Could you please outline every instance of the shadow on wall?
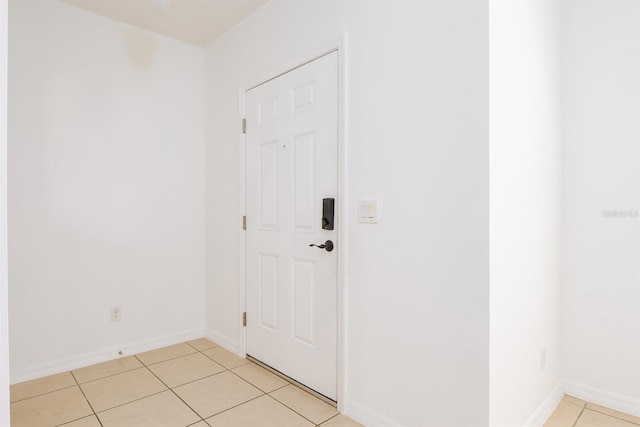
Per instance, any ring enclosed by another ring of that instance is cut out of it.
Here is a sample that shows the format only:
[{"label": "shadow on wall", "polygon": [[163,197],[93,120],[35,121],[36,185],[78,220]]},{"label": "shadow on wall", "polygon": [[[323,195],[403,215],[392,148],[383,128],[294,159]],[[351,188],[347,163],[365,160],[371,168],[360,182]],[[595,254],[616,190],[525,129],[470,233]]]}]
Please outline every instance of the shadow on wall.
[{"label": "shadow on wall", "polygon": [[151,69],[158,41],[157,36],[151,33],[133,28],[126,28],[124,31],[125,46],[130,63],[134,69],[145,71]]}]

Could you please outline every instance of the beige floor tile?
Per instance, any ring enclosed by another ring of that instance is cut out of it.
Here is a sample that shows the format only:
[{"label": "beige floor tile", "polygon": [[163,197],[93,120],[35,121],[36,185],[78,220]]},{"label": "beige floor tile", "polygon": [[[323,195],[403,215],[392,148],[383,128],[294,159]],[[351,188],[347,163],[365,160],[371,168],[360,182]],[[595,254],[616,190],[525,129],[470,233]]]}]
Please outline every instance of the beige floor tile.
[{"label": "beige floor tile", "polygon": [[563,399],[562,400],[568,403],[571,403],[578,406],[583,407],[588,403],[584,400],[568,395],[564,395]]},{"label": "beige floor tile", "polygon": [[138,368],[143,366],[139,360],[132,356],[128,356],[86,367],[71,371],[80,384],[117,374]]},{"label": "beige floor tile", "polygon": [[189,341],[187,343],[199,351],[201,351],[217,347],[219,346],[206,338],[200,338],[200,339]]},{"label": "beige floor tile", "polygon": [[252,363],[233,369],[232,371],[244,379],[265,392],[269,393],[290,383],[276,375],[253,363]]},{"label": "beige floor tile", "polygon": [[60,427],[102,427],[95,415],[90,415],[92,416],[87,417],[65,424],[64,424]]},{"label": "beige floor tile", "polygon": [[195,353],[190,355],[152,365],[148,368],[168,386],[172,388],[184,384],[224,371],[226,369],[201,353]]},{"label": "beige floor tile", "polygon": [[201,352],[229,370],[230,369],[250,363],[247,359],[238,356],[221,347],[218,347]]},{"label": "beige floor tile", "polygon": [[199,423],[193,424],[187,427],[211,427],[204,421],[200,421]]},{"label": "beige floor tile", "polygon": [[159,380],[146,368],[141,368],[133,370],[87,383],[81,385],[83,391],[95,411],[99,412],[166,390],[168,388]]},{"label": "beige floor tile", "polygon": [[272,397],[316,424],[324,422],[338,414],[337,409],[295,386],[290,384],[271,393]]},{"label": "beige floor tile", "polygon": [[340,414],[332,418],[321,425],[323,427],[364,427],[363,425],[350,418]]},{"label": "beige floor tile", "polygon": [[618,418],[632,423],[640,425],[640,418],[635,416],[618,411],[611,409],[598,405],[592,403],[588,403],[586,407],[588,409]]},{"label": "beige floor tile", "polygon": [[197,352],[197,350],[185,343],[181,343],[142,353],[135,355],[139,360],[146,365],[150,365],[183,356]]},{"label": "beige floor tile", "polygon": [[108,410],[98,414],[101,422],[104,427],[122,427],[126,426],[137,427],[183,427],[196,422],[201,419],[171,391],[167,391]]},{"label": "beige floor tile", "polygon": [[257,389],[230,372],[226,371],[225,372],[208,377],[173,389],[181,398],[203,418],[208,417],[259,396],[264,393]]},{"label": "beige floor tile", "polygon": [[211,425],[217,427],[300,427],[313,426],[313,424],[267,395],[256,399],[205,420]]},{"label": "beige floor tile", "polygon": [[61,424],[88,416],[94,414],[78,386],[75,386],[17,402],[11,404],[11,427],[52,426]]},{"label": "beige floor tile", "polygon": [[580,415],[583,409],[580,406],[561,400],[556,408],[544,425],[544,427],[573,427],[576,421]]},{"label": "beige floor tile", "polygon": [[621,420],[617,418],[594,411],[587,409],[586,408],[575,425],[575,427],[637,427],[637,425],[626,421]]},{"label": "beige floor tile", "polygon": [[12,385],[10,388],[10,398],[11,402],[14,402],[69,387],[75,386],[76,382],[70,372],[64,372],[59,374],[49,376]]}]

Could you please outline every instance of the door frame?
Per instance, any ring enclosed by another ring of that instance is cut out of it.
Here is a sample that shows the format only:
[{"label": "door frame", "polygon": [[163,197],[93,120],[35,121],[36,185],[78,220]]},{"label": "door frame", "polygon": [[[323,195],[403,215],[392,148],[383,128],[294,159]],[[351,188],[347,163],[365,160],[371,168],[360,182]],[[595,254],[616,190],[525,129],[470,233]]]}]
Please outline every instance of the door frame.
[{"label": "door frame", "polygon": [[338,52],[338,149],[337,228],[337,240],[340,246],[337,262],[337,381],[337,403],[339,412],[344,413],[347,391],[346,384],[347,328],[346,305],[347,301],[346,284],[347,251],[348,243],[346,237],[346,222],[348,211],[345,201],[347,200],[346,172],[347,158],[347,95],[347,33],[337,39],[309,51],[301,57],[280,66],[265,75],[248,82],[238,87],[238,142],[239,198],[238,214],[239,268],[238,273],[239,281],[238,296],[239,354],[246,358],[246,329],[242,324],[242,318],[246,308],[246,231],[242,229],[242,218],[246,213],[246,170],[245,166],[246,150],[246,138],[242,128],[242,120],[245,116],[245,97],[247,91],[333,52]]}]

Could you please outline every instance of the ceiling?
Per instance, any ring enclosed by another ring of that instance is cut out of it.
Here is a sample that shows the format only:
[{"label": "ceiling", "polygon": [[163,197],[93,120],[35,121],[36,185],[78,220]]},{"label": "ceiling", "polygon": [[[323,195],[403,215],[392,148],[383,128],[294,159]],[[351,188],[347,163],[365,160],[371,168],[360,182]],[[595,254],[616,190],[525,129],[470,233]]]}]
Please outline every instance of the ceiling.
[{"label": "ceiling", "polygon": [[265,4],[269,0],[59,0],[66,3],[106,17],[114,20],[135,26],[198,46],[205,46],[214,40]]}]

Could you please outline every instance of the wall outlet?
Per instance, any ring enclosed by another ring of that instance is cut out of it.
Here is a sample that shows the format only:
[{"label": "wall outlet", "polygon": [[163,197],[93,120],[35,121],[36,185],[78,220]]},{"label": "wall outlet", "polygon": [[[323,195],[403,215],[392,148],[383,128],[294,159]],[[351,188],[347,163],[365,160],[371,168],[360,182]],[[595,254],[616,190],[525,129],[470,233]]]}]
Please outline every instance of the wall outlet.
[{"label": "wall outlet", "polygon": [[544,370],[546,367],[546,347],[542,346],[540,350],[540,370]]},{"label": "wall outlet", "polygon": [[118,304],[118,306],[111,306],[111,322],[116,322],[121,320],[121,308]]}]

